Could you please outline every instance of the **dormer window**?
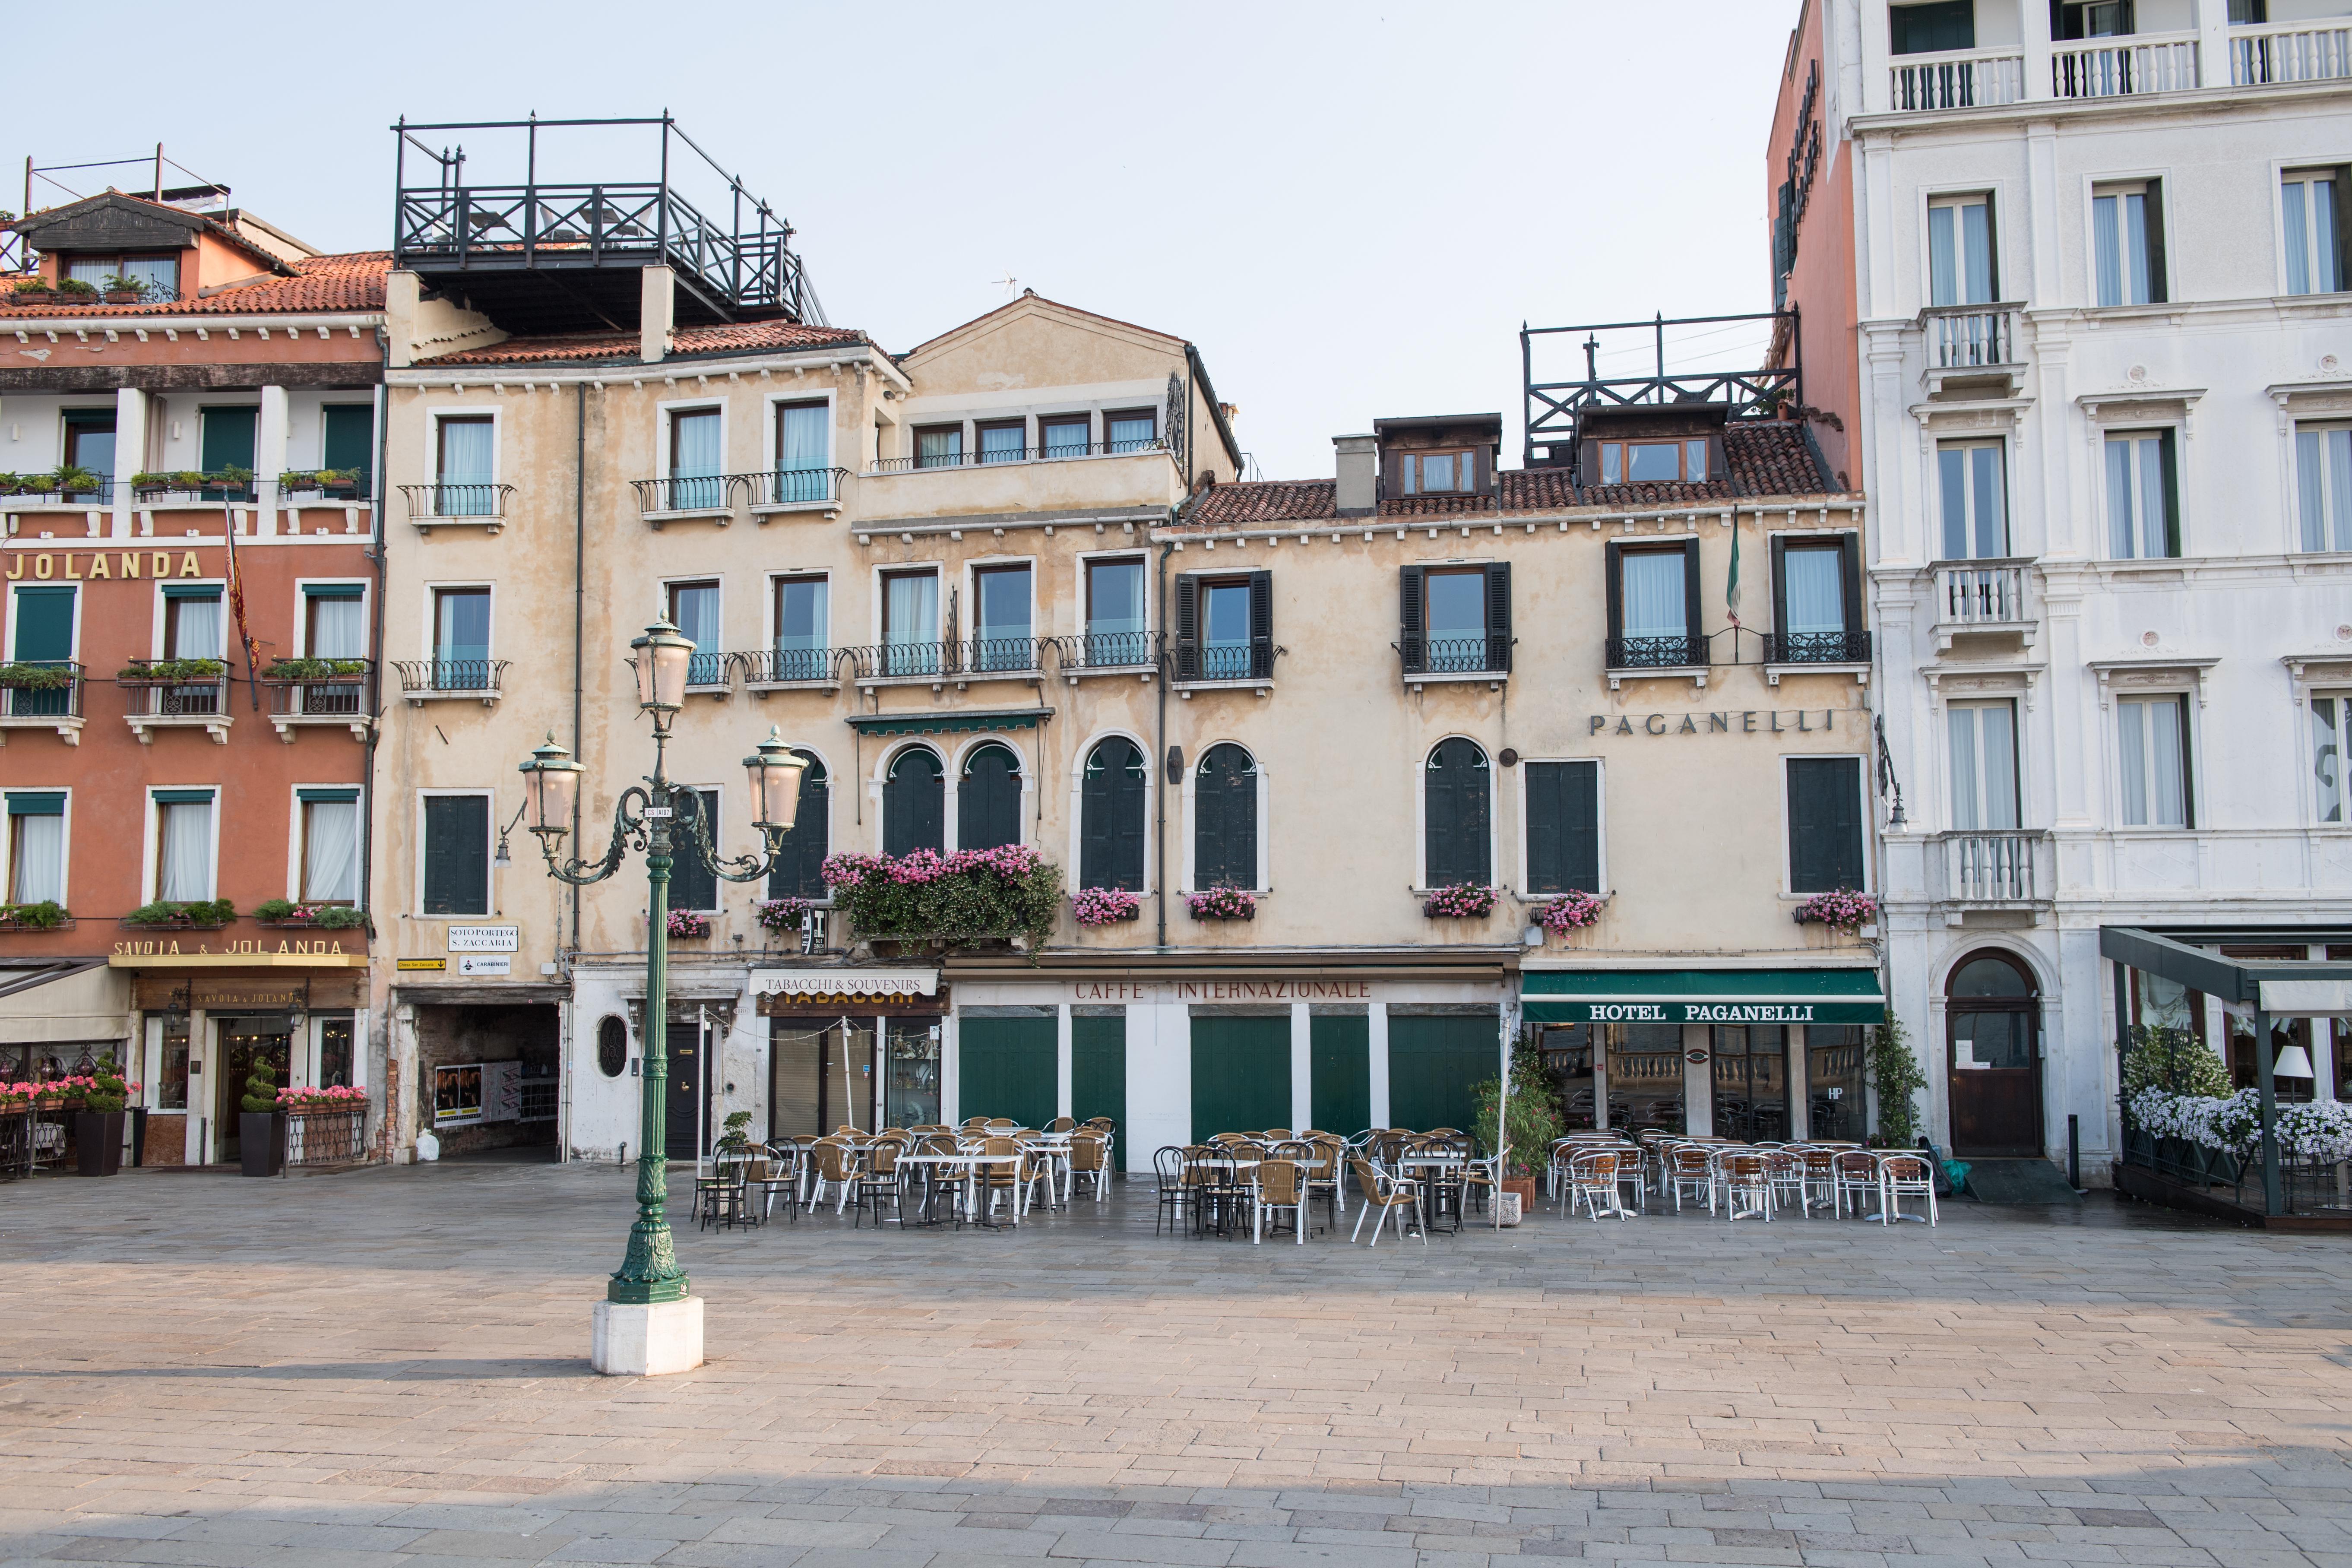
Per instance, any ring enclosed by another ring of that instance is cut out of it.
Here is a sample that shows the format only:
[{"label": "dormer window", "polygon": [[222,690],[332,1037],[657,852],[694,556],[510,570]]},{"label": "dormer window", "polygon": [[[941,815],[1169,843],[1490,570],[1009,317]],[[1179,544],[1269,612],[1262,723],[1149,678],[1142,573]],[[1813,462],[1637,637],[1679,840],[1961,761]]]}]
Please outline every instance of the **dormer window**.
[{"label": "dormer window", "polygon": [[1409,494],[1437,493],[1468,493],[1476,488],[1476,466],[1475,453],[1467,450],[1442,452],[1409,452],[1402,455],[1404,493]]},{"label": "dormer window", "polygon": [[61,275],[104,290],[124,280],[136,284],[147,300],[167,301],[178,299],[179,258],[176,255],[151,256],[100,256],[76,254],[66,258]]},{"label": "dormer window", "polygon": [[1628,482],[1706,482],[1708,477],[1708,442],[1704,439],[1679,441],[1612,441],[1601,443],[1601,485],[1612,485]]}]

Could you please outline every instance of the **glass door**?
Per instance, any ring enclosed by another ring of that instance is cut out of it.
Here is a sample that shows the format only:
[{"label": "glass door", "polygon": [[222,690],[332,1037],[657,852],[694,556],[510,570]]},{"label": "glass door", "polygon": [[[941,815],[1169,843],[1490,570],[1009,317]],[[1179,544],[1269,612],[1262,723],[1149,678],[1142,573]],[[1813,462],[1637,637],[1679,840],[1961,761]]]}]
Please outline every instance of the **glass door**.
[{"label": "glass door", "polygon": [[1682,1026],[1678,1024],[1616,1023],[1605,1025],[1609,1127],[1633,1134],[1649,1128],[1681,1132],[1685,1125]]},{"label": "glass door", "polygon": [[290,1033],[283,1016],[264,1018],[224,1018],[217,1020],[219,1070],[214,1087],[217,1160],[234,1163],[241,1158],[240,1119],[248,1079],[257,1066],[267,1063],[277,1089],[290,1087]]},{"label": "glass door", "polygon": [[1816,1141],[1862,1143],[1865,1133],[1863,1026],[1816,1025],[1806,1027],[1808,1136]]},{"label": "glass door", "polygon": [[1712,1053],[1713,1129],[1717,1134],[1748,1142],[1786,1142],[1789,1124],[1786,1065],[1786,1028],[1780,1026],[1717,1026],[1713,1028]]},{"label": "glass door", "polygon": [[884,1125],[901,1128],[940,1121],[941,1027],[934,1019],[889,1019],[887,1024],[887,1062]]}]

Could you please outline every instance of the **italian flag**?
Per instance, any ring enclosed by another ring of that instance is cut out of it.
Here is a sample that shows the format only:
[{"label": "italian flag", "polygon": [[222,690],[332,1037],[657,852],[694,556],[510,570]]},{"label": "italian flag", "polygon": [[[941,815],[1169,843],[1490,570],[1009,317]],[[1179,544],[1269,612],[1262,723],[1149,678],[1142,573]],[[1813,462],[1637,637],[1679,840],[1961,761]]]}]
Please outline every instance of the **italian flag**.
[{"label": "italian flag", "polygon": [[1739,535],[1736,510],[1731,516],[1732,542],[1726,592],[1727,614],[1730,626],[1738,626],[1740,623],[1738,612],[1740,601],[1740,552]]}]

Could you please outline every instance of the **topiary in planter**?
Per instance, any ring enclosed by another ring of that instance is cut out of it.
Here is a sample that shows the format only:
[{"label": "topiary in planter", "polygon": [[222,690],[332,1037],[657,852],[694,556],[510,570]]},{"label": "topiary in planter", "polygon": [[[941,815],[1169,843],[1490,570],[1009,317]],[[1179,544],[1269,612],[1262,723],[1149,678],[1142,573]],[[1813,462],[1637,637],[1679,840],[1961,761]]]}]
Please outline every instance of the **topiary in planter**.
[{"label": "topiary in planter", "polygon": [[247,1112],[269,1113],[278,1110],[278,1088],[273,1070],[266,1059],[255,1063],[246,1081],[246,1088],[240,1108]]}]

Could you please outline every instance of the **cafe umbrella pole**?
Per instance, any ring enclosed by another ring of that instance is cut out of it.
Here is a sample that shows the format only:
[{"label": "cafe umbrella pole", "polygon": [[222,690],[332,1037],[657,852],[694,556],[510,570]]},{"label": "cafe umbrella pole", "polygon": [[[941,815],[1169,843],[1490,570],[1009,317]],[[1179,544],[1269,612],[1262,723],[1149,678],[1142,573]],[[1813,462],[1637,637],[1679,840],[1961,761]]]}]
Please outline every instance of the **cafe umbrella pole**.
[{"label": "cafe umbrella pole", "polygon": [[593,1312],[592,1363],[600,1373],[635,1376],[689,1370],[702,1362],[702,1309],[677,1259],[666,1208],[667,887],[677,857],[685,852],[718,878],[740,883],[767,878],[795,820],[803,760],[793,754],[774,731],[745,760],[754,826],[761,834],[765,855],[722,858],[717,854],[696,792],[676,788],[666,775],[666,746],[682,701],[694,644],[665,619],[632,643],[640,710],[652,720],[656,750],[654,773],[621,792],[606,851],[596,861],[558,858],[578,805],[581,766],[551,736],[521,765],[530,832],[540,837],[551,877],[576,887],[612,879],[633,847],[646,855],[648,873],[646,992],[641,1081],[641,1134],[636,1195],[638,1212],[623,1261]]}]

